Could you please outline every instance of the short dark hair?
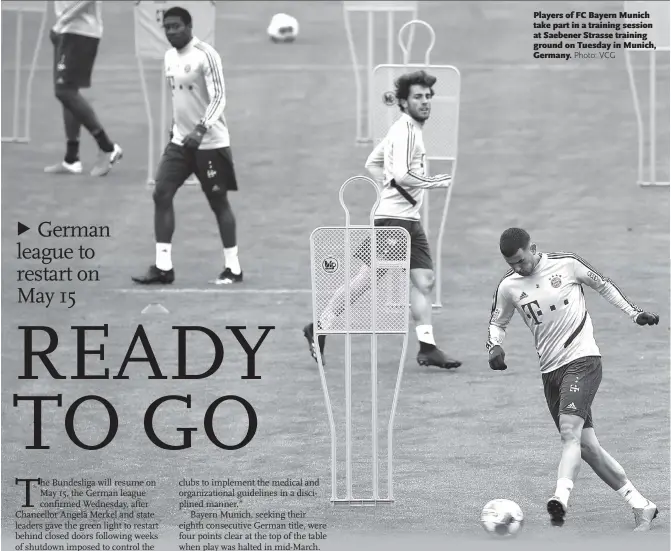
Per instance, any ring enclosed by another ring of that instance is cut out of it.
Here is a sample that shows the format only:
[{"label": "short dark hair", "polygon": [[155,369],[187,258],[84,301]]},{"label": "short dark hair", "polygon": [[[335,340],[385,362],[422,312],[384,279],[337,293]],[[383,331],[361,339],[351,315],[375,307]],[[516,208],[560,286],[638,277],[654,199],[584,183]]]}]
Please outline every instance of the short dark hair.
[{"label": "short dark hair", "polygon": [[410,89],[412,85],[420,85],[429,88],[433,97],[434,94],[433,87],[437,81],[437,78],[423,70],[421,70],[414,72],[405,74],[399,77],[395,82],[395,95],[399,106],[402,111],[401,100],[407,100],[410,93]]},{"label": "short dark hair", "polygon": [[192,25],[192,19],[191,15],[187,9],[178,6],[175,6],[165,11],[163,17],[164,19],[171,16],[181,18],[182,22],[187,26]]},{"label": "short dark hair", "polygon": [[500,251],[504,257],[511,257],[520,249],[524,249],[530,244],[530,235],[524,229],[518,228],[508,228],[501,234],[500,241]]}]

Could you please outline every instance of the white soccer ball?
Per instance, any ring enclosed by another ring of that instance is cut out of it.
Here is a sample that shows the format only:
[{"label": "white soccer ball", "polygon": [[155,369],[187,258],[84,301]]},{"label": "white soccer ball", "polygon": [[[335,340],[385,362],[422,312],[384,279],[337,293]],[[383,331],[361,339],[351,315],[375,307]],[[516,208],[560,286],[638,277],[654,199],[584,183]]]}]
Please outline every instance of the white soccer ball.
[{"label": "white soccer ball", "polygon": [[481,514],[481,523],[485,531],[495,536],[513,536],[519,533],[523,526],[524,520],[524,516],[522,511],[518,504],[513,501],[506,499],[495,499],[488,502],[484,507]]},{"label": "white soccer ball", "polygon": [[297,38],[299,30],[299,25],[297,20],[292,16],[282,13],[280,13],[273,16],[268,27],[267,32],[270,38],[274,42],[292,42]]}]

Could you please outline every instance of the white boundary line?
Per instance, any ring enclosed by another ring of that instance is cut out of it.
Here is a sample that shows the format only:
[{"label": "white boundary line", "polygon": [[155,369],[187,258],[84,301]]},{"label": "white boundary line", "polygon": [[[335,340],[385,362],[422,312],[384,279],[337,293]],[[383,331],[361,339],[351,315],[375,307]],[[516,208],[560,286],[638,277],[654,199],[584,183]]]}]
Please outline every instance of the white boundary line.
[{"label": "white boundary line", "polygon": [[248,294],[273,295],[309,294],[313,291],[309,289],[261,289],[221,288],[165,288],[148,287],[144,288],[138,288],[116,289],[112,292],[123,294],[230,294]]},{"label": "white boundary line", "polygon": [[[608,66],[612,63],[562,62],[560,63],[526,64],[468,64],[460,65],[459,69],[463,71],[511,71],[515,70],[528,71],[600,71],[614,70]],[[296,72],[300,71],[307,72],[313,72],[352,73],[353,65],[293,64],[273,64],[271,65],[232,65],[225,68],[226,72]],[[128,73],[129,66],[125,64],[109,64],[95,66],[95,72],[113,72]],[[145,70],[149,72],[158,72],[162,70],[162,62],[158,61],[154,64],[148,64]],[[35,70],[41,72],[54,70],[51,66],[37,65]],[[2,64],[1,71],[14,71],[15,67],[11,64]],[[634,66],[634,70],[646,70],[647,66]],[[28,71],[31,66],[21,65],[21,71]],[[668,69],[668,64],[660,64],[660,68]]]}]

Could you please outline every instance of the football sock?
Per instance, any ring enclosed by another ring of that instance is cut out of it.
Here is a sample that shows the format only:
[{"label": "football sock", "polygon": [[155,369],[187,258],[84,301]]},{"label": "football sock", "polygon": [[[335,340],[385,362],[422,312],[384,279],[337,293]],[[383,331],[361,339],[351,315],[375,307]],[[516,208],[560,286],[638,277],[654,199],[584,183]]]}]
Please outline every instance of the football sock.
[{"label": "football sock", "polygon": [[648,500],[645,498],[638,492],[630,481],[627,481],[625,485],[616,492],[623,497],[628,504],[633,508],[643,508],[648,504]]},{"label": "football sock", "polygon": [[92,133],[93,136],[97,143],[99,147],[103,152],[110,153],[114,150],[114,145],[109,138],[104,130],[102,128]]},{"label": "football sock", "polygon": [[156,243],[156,267],[161,270],[168,271],[172,269],[173,267],[171,259],[171,243]]},{"label": "football sock", "polygon": [[72,164],[79,161],[79,145],[80,145],[78,140],[68,140],[67,143],[66,155],[65,156],[64,161],[69,164]]},{"label": "football sock", "polygon": [[433,334],[433,330],[432,325],[420,325],[416,327],[416,331],[419,342],[421,352],[427,352],[435,348],[436,346]]},{"label": "football sock", "polygon": [[561,478],[557,480],[557,484],[556,488],[555,495],[565,506],[567,505],[570,493],[573,488],[573,481],[567,478]]},{"label": "football sock", "polygon": [[224,248],[225,264],[226,268],[230,269],[232,273],[237,275],[241,273],[241,269],[238,257],[238,246],[228,248]]}]

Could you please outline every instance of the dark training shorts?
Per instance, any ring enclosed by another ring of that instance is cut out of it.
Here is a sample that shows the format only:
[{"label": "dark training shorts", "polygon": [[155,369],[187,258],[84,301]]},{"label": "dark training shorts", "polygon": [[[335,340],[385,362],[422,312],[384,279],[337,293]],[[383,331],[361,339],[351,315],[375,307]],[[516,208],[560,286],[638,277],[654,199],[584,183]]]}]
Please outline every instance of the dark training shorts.
[{"label": "dark training shorts", "polygon": [[423,269],[434,270],[428,240],[420,222],[408,220],[389,218],[382,218],[380,219],[375,219],[374,224],[377,227],[384,227],[395,226],[405,228],[409,233],[411,242],[410,247],[410,269]]},{"label": "dark training shorts", "polygon": [[206,150],[190,150],[171,142],[166,147],[159,164],[156,176],[156,187],[169,188],[174,194],[192,174],[196,175],[205,193],[216,193],[225,194],[229,191],[237,191],[238,188],[232,156],[230,147]]},{"label": "dark training shorts", "polygon": [[577,359],[551,372],[542,375],[544,391],[547,404],[556,426],[559,430],[559,414],[577,415],[585,420],[583,427],[588,428],[593,427],[591,406],[600,384],[602,377],[602,365],[600,356],[590,356]]},{"label": "dark training shorts", "polygon": [[90,88],[91,84],[91,78],[100,40],[97,38],[68,33],[59,34],[51,33],[51,39],[54,46],[54,83],[56,87]]}]

